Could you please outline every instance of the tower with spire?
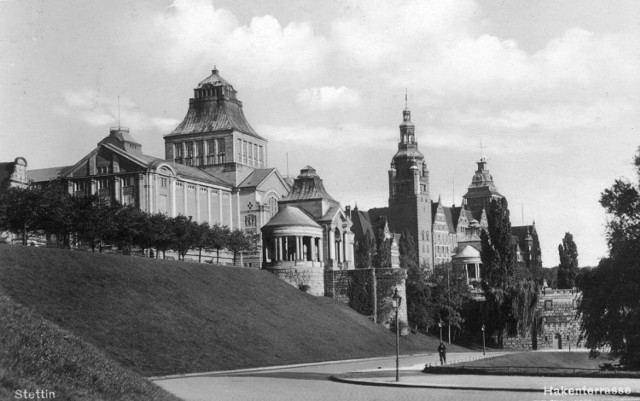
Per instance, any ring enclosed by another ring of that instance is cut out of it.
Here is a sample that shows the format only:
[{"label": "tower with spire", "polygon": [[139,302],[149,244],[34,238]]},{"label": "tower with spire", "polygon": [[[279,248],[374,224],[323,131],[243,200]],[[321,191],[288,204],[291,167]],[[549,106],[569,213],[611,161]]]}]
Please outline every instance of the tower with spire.
[{"label": "tower with spire", "polygon": [[430,269],[432,251],[429,236],[431,229],[431,201],[429,193],[429,173],[424,156],[418,149],[418,143],[415,138],[415,126],[411,120],[411,112],[408,107],[406,93],[405,96],[405,108],[403,112],[403,120],[399,127],[400,134],[397,153],[393,156],[388,174],[389,182],[389,220],[392,231],[402,233],[406,228],[415,241],[420,263],[425,263]]}]

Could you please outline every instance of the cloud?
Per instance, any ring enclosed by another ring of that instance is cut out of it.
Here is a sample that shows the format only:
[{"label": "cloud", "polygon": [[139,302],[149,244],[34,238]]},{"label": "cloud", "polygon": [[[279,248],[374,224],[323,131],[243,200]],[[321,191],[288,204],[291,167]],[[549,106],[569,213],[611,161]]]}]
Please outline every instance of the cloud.
[{"label": "cloud", "polygon": [[325,87],[305,89],[298,92],[296,102],[311,111],[319,110],[324,112],[334,110],[343,110],[360,106],[361,100],[359,91],[342,86],[340,87]]},{"label": "cloud", "polygon": [[166,38],[166,43],[160,51],[164,54],[167,66],[177,72],[193,68],[194,64],[213,63],[232,69],[252,86],[265,87],[294,79],[305,80],[317,75],[319,65],[323,64],[328,49],[325,38],[315,35],[311,24],[304,22],[292,22],[284,26],[275,18],[269,15],[253,17],[248,25],[240,24],[232,13],[222,8],[215,8],[212,3],[204,0],[187,1],[183,0],[176,0],[161,14],[156,16],[153,27]]},{"label": "cloud", "polygon": [[257,126],[258,132],[272,140],[296,144],[296,147],[329,150],[340,148],[352,148],[361,151],[365,149],[393,149],[398,134],[383,128],[366,127],[356,123],[336,124],[334,127],[310,126],[301,124],[288,126],[277,126],[264,124]]},{"label": "cloud", "polygon": [[134,102],[127,98],[106,98],[98,92],[86,89],[79,91],[65,91],[62,95],[62,103],[53,109],[59,115],[67,118],[79,120],[93,127],[122,124],[130,127],[134,130],[155,129],[166,132],[175,127],[180,122],[174,119],[150,116],[140,110]]}]

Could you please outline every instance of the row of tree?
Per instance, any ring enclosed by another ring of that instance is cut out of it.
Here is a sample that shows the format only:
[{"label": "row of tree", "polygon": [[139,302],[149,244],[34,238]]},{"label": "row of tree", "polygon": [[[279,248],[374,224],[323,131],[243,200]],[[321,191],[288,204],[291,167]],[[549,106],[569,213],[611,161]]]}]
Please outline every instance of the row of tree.
[{"label": "row of tree", "polygon": [[61,179],[43,187],[35,186],[24,188],[13,187],[3,191],[0,201],[0,230],[10,231],[22,237],[22,243],[26,245],[43,236],[55,237],[60,247],[69,248],[73,243],[90,247],[92,251],[102,252],[105,245],[116,246],[125,253],[131,253],[135,247],[141,250],[156,249],[156,258],[161,251],[165,257],[168,250],[174,250],[182,261],[189,250],[197,250],[201,262],[203,250],[216,251],[216,263],[219,262],[220,250],[226,249],[233,253],[233,263],[236,264],[238,255],[243,252],[249,252],[255,250],[259,236],[242,230],[231,230],[225,226],[215,225],[211,226],[207,223],[199,223],[186,216],[169,217],[164,214],[149,214],[132,205],[125,205],[93,195],[73,196],[68,193],[66,183]]}]

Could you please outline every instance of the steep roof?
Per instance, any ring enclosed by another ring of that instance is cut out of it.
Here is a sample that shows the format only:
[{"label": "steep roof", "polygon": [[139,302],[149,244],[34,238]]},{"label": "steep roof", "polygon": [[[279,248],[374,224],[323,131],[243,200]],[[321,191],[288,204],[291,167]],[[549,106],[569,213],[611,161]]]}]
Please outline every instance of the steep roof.
[{"label": "steep roof", "polygon": [[351,213],[351,219],[353,224],[351,230],[354,234],[356,240],[359,240],[365,237],[365,236],[368,231],[373,239],[375,234],[367,213],[354,208]]},{"label": "steep roof", "polygon": [[257,134],[247,120],[243,112],[242,102],[236,99],[236,92],[231,84],[220,76],[218,70],[214,69],[211,75],[199,83],[195,93],[206,93],[202,88],[210,87],[215,88],[222,86],[224,90],[212,91],[204,96],[190,99],[188,112],[181,123],[169,134],[164,137],[223,131],[236,131],[263,140],[267,140]]},{"label": "steep roof", "polygon": [[339,203],[330,196],[324,187],[322,180],[311,166],[307,166],[302,169],[300,174],[294,181],[293,187],[288,195],[281,200],[284,202],[291,201],[323,199],[330,202]]},{"label": "steep roof", "polygon": [[320,228],[322,227],[303,210],[294,206],[284,205],[273,218],[270,219],[268,223],[263,226],[263,228],[271,227],[292,226],[306,226]]}]

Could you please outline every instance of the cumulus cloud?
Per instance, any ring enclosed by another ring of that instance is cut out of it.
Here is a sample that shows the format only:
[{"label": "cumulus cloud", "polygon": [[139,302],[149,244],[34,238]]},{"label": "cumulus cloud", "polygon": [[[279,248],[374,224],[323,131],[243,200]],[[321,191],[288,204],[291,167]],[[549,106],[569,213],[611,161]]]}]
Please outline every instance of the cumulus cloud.
[{"label": "cumulus cloud", "polygon": [[152,116],[142,112],[134,102],[127,98],[106,98],[98,92],[90,90],[83,90],[79,91],[65,91],[62,95],[62,103],[53,109],[57,114],[65,117],[79,120],[93,127],[99,127],[119,124],[119,118],[122,125],[127,126],[135,130],[150,129],[157,129],[163,132],[169,131],[180,122],[174,119]]},{"label": "cumulus cloud", "polygon": [[319,110],[324,112],[334,110],[343,110],[360,106],[361,100],[359,91],[342,86],[340,87],[324,87],[304,89],[300,91],[297,96],[296,102],[311,111]]},{"label": "cumulus cloud", "polygon": [[252,85],[259,87],[268,87],[277,83],[293,79],[307,79],[317,74],[318,66],[322,65],[327,54],[328,46],[324,38],[315,34],[310,23],[302,22],[292,22],[284,26],[275,18],[269,15],[253,17],[248,25],[241,24],[231,12],[221,8],[215,8],[211,2],[204,0],[175,0],[166,10],[155,18],[155,29],[164,34],[167,41],[162,51],[165,55],[167,66],[178,71],[193,67],[194,64],[215,62],[233,69]]}]

